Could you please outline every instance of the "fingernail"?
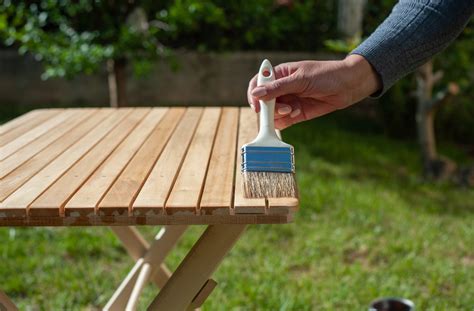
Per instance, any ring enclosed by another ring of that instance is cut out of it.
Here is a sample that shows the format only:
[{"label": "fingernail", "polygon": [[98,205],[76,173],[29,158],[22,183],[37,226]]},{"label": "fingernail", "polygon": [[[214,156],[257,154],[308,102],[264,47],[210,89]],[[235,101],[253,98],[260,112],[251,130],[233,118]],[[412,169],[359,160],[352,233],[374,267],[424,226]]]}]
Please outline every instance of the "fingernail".
[{"label": "fingernail", "polygon": [[263,96],[267,94],[266,88],[264,87],[256,87],[256,88],[252,90],[251,95],[255,97],[259,97]]},{"label": "fingernail", "polygon": [[250,104],[251,107],[253,111],[256,111],[255,106],[252,104]]},{"label": "fingernail", "polygon": [[291,118],[295,118],[297,116],[301,113],[301,110],[299,109],[297,109],[293,111],[292,112],[290,115]]},{"label": "fingernail", "polygon": [[290,113],[292,110],[291,106],[287,105],[282,105],[278,108],[277,112],[282,115],[284,115]]}]

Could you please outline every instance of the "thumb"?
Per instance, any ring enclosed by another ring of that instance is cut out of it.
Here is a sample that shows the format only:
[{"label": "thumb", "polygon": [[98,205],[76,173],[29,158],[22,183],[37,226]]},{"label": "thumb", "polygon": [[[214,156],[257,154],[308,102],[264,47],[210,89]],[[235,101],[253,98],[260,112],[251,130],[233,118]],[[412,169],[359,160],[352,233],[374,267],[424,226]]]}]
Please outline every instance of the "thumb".
[{"label": "thumb", "polygon": [[291,75],[279,79],[264,85],[258,86],[252,91],[252,95],[256,97],[261,100],[270,100],[281,96],[290,94],[299,93],[301,90],[302,85],[300,80],[296,78],[296,75]]}]

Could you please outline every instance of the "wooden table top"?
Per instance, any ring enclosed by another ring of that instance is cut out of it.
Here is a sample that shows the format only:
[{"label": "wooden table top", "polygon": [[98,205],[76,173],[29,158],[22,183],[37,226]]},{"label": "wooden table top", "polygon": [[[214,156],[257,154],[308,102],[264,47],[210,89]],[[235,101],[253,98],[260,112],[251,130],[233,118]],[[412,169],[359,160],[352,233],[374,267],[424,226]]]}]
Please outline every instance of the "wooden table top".
[{"label": "wooden table top", "polygon": [[0,126],[0,226],[83,225],[120,225],[163,224],[284,223],[289,222],[298,206],[297,198],[263,199],[244,199],[241,191],[240,158],[240,146],[254,138],[258,127],[256,114],[248,108],[226,107],[177,107],[173,108],[157,107],[153,108],[120,108],[39,109],[28,113]]}]

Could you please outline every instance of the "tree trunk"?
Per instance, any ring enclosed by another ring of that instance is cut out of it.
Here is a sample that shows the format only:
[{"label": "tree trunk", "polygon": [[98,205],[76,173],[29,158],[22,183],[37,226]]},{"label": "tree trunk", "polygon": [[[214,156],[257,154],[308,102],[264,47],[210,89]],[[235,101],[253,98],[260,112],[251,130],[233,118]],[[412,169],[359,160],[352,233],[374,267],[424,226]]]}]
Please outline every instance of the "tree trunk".
[{"label": "tree trunk", "polygon": [[422,158],[425,164],[437,158],[436,143],[434,129],[434,118],[435,112],[432,108],[432,93],[434,81],[432,67],[432,61],[430,61],[420,67],[418,71],[417,98],[417,112],[416,116],[418,139],[421,150]]},{"label": "tree trunk", "polygon": [[421,150],[423,162],[426,163],[434,160],[438,157],[436,147],[435,135],[434,130],[434,112],[421,103],[418,103],[416,119],[417,125],[418,139]]},{"label": "tree trunk", "polygon": [[431,60],[420,67],[417,71],[417,111],[416,116],[418,140],[422,157],[424,174],[427,178],[439,180],[451,178],[456,169],[456,164],[448,158],[439,156],[437,152],[434,124],[435,113],[437,109],[445,100],[450,95],[448,91],[440,98],[433,97],[433,86],[442,78],[442,71],[433,72],[433,64]]},{"label": "tree trunk", "polygon": [[108,77],[109,95],[110,107],[120,107],[127,106],[126,85],[126,64],[127,64],[125,59],[110,59],[107,63]]},{"label": "tree trunk", "polygon": [[338,0],[338,12],[337,27],[342,37],[342,39],[355,41],[360,40],[362,32],[363,20],[363,16],[366,0]]}]

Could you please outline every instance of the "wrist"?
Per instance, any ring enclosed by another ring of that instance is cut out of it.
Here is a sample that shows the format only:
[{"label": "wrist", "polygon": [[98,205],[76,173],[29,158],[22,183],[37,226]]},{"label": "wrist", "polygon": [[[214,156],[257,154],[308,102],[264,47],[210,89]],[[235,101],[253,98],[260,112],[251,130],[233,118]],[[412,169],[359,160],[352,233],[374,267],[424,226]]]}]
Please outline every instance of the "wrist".
[{"label": "wrist", "polygon": [[348,85],[350,90],[353,104],[375,93],[382,88],[382,84],[379,75],[368,61],[363,56],[355,54],[347,56],[343,61],[346,72],[346,76],[349,77]]}]

